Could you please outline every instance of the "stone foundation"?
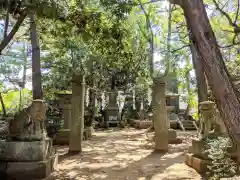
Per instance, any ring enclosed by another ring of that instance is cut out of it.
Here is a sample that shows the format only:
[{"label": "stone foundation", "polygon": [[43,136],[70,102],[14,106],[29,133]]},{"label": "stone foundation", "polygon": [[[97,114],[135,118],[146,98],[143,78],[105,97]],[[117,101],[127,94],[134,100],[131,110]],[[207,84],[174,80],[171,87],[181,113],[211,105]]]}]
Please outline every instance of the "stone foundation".
[{"label": "stone foundation", "polygon": [[0,179],[12,179],[16,180],[27,179],[40,179],[45,178],[54,170],[56,166],[58,161],[58,157],[53,151],[52,144],[52,140],[48,138],[44,140],[40,141],[31,141],[27,142],[19,141],[0,141]]},{"label": "stone foundation", "polygon": [[21,179],[27,180],[40,179],[45,178],[50,175],[50,173],[54,171],[57,165],[58,161],[58,156],[56,155],[49,158],[49,159],[45,161],[27,162],[4,162],[0,161],[0,179],[6,179],[23,180]]},{"label": "stone foundation", "polygon": [[55,144],[53,145],[68,145],[69,143],[69,139],[70,129],[63,129],[59,130],[59,131],[54,139],[53,143]]},{"label": "stone foundation", "polygon": [[196,170],[199,173],[206,173],[208,170],[207,166],[211,164],[212,163],[208,160],[204,160],[194,156],[193,154],[189,153],[187,153],[185,157],[185,163],[189,166]]},{"label": "stone foundation", "polygon": [[9,161],[13,162],[15,161],[19,162],[24,161],[43,161],[49,159],[53,152],[52,151],[52,140],[47,138],[46,140],[42,141],[22,142],[24,141],[9,141],[9,142],[4,140],[0,141],[0,161]]},{"label": "stone foundation", "polygon": [[[56,145],[69,145],[69,138],[70,130],[68,129],[63,129],[61,130],[60,130],[56,137],[55,137],[53,142],[55,146]],[[87,140],[91,138],[92,137],[93,129],[92,127],[87,127],[84,129],[83,140]]]},{"label": "stone foundation", "polygon": [[198,157],[204,160],[208,160],[208,154],[205,152],[204,152],[206,148],[205,149],[204,141],[197,139],[192,139],[192,145],[190,149],[189,148],[189,152],[194,154],[194,156]]},{"label": "stone foundation", "polygon": [[179,138],[177,138],[177,131],[176,131],[172,129],[168,129],[168,140],[169,144],[181,144],[182,142],[183,141]]}]

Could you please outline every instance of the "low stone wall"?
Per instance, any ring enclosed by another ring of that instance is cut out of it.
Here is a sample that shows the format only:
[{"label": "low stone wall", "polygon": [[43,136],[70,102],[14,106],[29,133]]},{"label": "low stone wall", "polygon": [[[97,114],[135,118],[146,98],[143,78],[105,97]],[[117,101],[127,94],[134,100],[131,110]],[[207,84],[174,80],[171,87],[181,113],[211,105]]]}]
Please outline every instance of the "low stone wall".
[{"label": "low stone wall", "polygon": [[145,129],[149,128],[152,124],[152,121],[148,120],[131,120],[131,124],[134,128],[139,129]]}]

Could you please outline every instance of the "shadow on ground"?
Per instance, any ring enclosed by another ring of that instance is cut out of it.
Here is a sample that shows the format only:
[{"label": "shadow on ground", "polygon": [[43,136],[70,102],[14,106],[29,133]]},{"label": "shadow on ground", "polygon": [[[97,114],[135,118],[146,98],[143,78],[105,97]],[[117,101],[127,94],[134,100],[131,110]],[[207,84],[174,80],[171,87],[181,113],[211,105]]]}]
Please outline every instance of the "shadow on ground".
[{"label": "shadow on ground", "polygon": [[[64,156],[68,151],[68,147],[58,147],[58,152],[62,155],[62,159],[58,166],[58,168],[47,180],[55,179],[64,180],[105,180],[189,180],[199,180],[202,178],[195,171],[184,164],[184,152],[188,147],[190,143],[183,141],[183,143],[178,145],[170,145],[170,150],[167,154],[158,153],[153,151],[154,147],[147,139],[145,133],[141,130],[129,129],[125,129],[120,131],[114,131],[103,132],[97,131],[92,139],[84,142],[83,151],[82,155]],[[186,138],[186,134],[182,135]]]}]

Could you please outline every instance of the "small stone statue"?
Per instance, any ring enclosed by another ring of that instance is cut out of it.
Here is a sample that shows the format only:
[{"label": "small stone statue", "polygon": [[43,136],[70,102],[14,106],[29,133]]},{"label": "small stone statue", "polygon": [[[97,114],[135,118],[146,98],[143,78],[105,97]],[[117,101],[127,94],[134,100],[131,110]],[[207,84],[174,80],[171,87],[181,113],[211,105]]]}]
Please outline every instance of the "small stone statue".
[{"label": "small stone statue", "polygon": [[42,100],[33,100],[32,104],[27,108],[26,108],[19,112],[14,116],[14,119],[10,120],[9,125],[9,133],[7,139],[10,140],[17,140],[21,141],[26,140],[41,140],[45,138],[46,136],[44,121],[46,117],[45,118],[46,112],[46,106],[43,102]]}]

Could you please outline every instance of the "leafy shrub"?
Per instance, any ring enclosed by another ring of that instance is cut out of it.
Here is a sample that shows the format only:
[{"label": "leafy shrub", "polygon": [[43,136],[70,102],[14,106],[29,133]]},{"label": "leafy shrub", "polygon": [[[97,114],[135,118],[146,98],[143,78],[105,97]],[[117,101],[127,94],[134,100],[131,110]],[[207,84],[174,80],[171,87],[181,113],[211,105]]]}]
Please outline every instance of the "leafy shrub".
[{"label": "leafy shrub", "polygon": [[218,180],[221,178],[225,177],[229,177],[233,176],[236,172],[236,163],[232,160],[230,155],[228,152],[228,150],[231,146],[231,140],[228,138],[219,136],[219,137],[212,139],[207,139],[206,142],[206,151],[208,154],[208,156],[211,160],[212,164],[208,166],[209,172],[207,173],[211,176],[210,180]]}]

